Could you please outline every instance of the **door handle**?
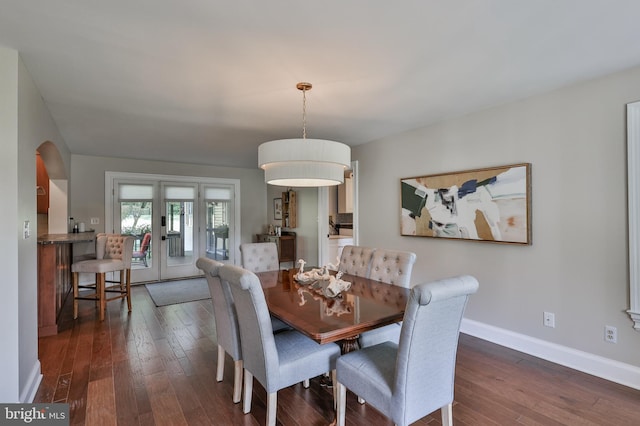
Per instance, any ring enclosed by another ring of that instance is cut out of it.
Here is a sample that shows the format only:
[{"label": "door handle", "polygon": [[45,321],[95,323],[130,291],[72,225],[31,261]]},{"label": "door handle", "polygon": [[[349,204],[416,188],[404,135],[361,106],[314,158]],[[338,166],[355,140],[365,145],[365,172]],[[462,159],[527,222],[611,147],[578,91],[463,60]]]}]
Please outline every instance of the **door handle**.
[{"label": "door handle", "polygon": [[161,225],[162,227],[166,227],[166,216],[162,216],[161,219]]}]

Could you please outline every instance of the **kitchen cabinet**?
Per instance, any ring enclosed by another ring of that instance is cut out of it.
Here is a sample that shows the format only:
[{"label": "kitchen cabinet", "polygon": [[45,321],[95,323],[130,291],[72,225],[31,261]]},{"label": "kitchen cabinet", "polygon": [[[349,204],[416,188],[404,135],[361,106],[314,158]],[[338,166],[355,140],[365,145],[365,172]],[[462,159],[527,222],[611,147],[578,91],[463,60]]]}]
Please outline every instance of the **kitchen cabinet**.
[{"label": "kitchen cabinet", "polygon": [[37,214],[48,214],[49,206],[49,195],[50,191],[49,186],[49,178],[44,162],[41,157],[39,153],[37,153],[36,158],[36,182],[37,188]]},{"label": "kitchen cabinet", "polygon": [[38,321],[38,337],[54,335],[58,333],[59,320],[64,304],[72,290],[72,281],[71,266],[73,262],[73,244],[79,243],[95,242],[95,236],[93,232],[70,234],[48,234],[38,237],[37,259],[38,275],[37,291]]}]

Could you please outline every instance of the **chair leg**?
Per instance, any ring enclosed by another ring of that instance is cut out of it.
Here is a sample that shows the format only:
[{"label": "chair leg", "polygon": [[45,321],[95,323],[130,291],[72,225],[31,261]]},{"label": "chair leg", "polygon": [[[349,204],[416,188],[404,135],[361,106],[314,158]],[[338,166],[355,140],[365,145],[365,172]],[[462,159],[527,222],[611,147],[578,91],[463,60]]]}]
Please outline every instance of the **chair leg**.
[{"label": "chair leg", "polygon": [[266,426],[276,426],[277,398],[277,391],[267,394],[267,413]]},{"label": "chair leg", "polygon": [[78,306],[79,286],[78,288],[79,282],[79,273],[75,271],[72,275],[73,295],[74,298],[73,303],[73,318],[77,320],[78,312]]},{"label": "chair leg", "polygon": [[221,382],[223,380],[224,370],[225,352],[224,348],[220,345],[218,345],[217,367],[217,369],[216,378],[217,382]]},{"label": "chair leg", "polygon": [[337,398],[337,415],[336,413],[337,426],[345,426],[346,406],[346,387],[342,384],[338,382],[336,386]]},{"label": "chair leg", "polygon": [[253,382],[253,375],[249,371],[245,370],[244,375],[244,392],[243,413],[248,414],[251,409],[252,390]]},{"label": "chair leg", "polygon": [[103,321],[105,316],[106,303],[105,284],[105,273],[100,273],[96,284],[97,286],[97,291],[99,302],[100,321]]},{"label": "chair leg", "polygon": [[305,379],[303,382],[303,386],[305,389],[309,388],[310,384],[310,379]]},{"label": "chair leg", "polygon": [[365,404],[366,401],[362,398],[359,395],[357,399],[360,404]]},{"label": "chair leg", "polygon": [[336,390],[338,382],[337,381],[337,372],[335,369],[331,371],[331,376],[333,387],[332,394],[333,392],[333,397],[334,409],[337,409],[337,390]]},{"label": "chair leg", "polygon": [[441,407],[441,411],[442,423],[443,426],[453,426],[452,404],[453,403],[450,403],[443,407]]},{"label": "chair leg", "polygon": [[243,367],[243,360],[236,360],[234,363],[235,368],[234,369],[234,383],[233,398],[233,402],[236,403],[240,402],[241,398],[242,387]]}]

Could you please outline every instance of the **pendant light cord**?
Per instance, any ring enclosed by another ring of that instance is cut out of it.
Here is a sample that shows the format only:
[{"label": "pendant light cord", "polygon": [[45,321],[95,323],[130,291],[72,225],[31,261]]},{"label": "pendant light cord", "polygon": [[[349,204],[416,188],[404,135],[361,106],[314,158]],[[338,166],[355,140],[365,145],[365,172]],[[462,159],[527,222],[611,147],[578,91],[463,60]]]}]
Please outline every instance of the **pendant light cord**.
[{"label": "pendant light cord", "polygon": [[306,90],[308,89],[304,88],[302,89],[303,95],[303,139],[306,139]]}]

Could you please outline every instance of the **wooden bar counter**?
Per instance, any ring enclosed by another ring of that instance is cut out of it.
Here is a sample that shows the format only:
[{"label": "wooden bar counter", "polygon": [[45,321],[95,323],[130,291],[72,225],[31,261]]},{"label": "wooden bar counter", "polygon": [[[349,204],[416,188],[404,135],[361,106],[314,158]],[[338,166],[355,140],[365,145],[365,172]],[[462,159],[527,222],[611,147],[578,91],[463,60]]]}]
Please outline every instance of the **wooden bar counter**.
[{"label": "wooden bar counter", "polygon": [[54,335],[58,333],[58,320],[60,312],[71,290],[71,265],[73,261],[73,244],[95,241],[95,232],[84,232],[82,233],[60,234],[46,234],[38,237],[38,331],[39,337]]}]

